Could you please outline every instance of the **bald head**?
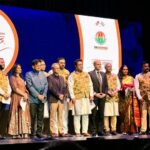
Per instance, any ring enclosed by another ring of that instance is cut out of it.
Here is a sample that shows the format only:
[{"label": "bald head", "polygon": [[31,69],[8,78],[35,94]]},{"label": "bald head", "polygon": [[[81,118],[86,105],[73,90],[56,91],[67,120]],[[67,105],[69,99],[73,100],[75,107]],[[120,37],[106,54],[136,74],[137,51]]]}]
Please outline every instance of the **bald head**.
[{"label": "bald head", "polygon": [[58,63],[53,63],[51,67],[52,69],[54,74],[58,74],[60,69],[60,67]]},{"label": "bald head", "polygon": [[93,63],[95,70],[100,70],[101,68],[101,61],[99,60],[95,60]]},{"label": "bald head", "polygon": [[52,69],[55,68],[59,68],[59,64],[57,63],[53,63],[51,67]]},{"label": "bald head", "polygon": [[112,65],[109,63],[108,63],[105,65],[105,69],[107,73],[110,73],[112,70]]}]

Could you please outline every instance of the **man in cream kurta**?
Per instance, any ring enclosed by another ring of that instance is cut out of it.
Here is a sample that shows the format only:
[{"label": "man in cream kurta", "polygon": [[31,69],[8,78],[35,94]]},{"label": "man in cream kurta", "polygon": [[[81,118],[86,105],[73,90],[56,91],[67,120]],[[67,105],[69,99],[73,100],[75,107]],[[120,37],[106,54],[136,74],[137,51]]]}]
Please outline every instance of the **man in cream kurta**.
[{"label": "man in cream kurta", "polygon": [[137,75],[136,74],[135,81],[135,88],[137,96],[140,102],[141,110],[141,127],[140,131],[141,130],[140,134],[146,134],[147,128],[147,112],[149,116],[149,135],[150,133],[150,77],[149,64],[147,63],[143,63],[142,70],[143,68],[142,72]]},{"label": "man in cream kurta", "polygon": [[75,61],[75,71],[70,74],[68,81],[69,92],[72,100],[73,106],[72,113],[74,117],[74,125],[76,136],[80,136],[80,119],[82,115],[82,134],[85,136],[89,136],[88,131],[89,120],[89,116],[88,116],[91,112],[90,105],[90,101],[94,100],[93,99],[93,87],[89,74],[85,72],[83,72],[83,64],[82,60],[79,59]]},{"label": "man in cream kurta", "polygon": [[0,139],[3,139],[7,132],[8,116],[8,110],[7,112],[6,108],[8,105],[6,104],[10,104],[11,87],[10,86],[8,76],[4,73],[5,63],[3,58],[0,58]]},{"label": "man in cream kurta", "polygon": [[104,113],[104,126],[106,133],[106,135],[109,135],[110,134],[109,121],[109,116],[111,120],[111,133],[112,135],[116,135],[117,133],[116,131],[117,117],[119,115],[118,104],[119,99],[118,96],[118,91],[120,88],[120,83],[118,78],[117,75],[116,75],[111,72],[112,70],[112,65],[109,63],[107,63],[105,67],[106,71],[106,76],[108,84],[108,92],[106,96],[105,106]]},{"label": "man in cream kurta", "polygon": [[68,77],[70,73],[65,67],[66,67],[66,62],[65,58],[58,58],[57,61],[58,65],[59,63],[60,68],[59,72],[58,72],[60,76],[62,76],[64,79],[66,85],[64,98],[64,102],[63,117],[63,130],[64,136],[70,136],[68,133],[68,122],[69,106],[69,99],[68,84]]}]

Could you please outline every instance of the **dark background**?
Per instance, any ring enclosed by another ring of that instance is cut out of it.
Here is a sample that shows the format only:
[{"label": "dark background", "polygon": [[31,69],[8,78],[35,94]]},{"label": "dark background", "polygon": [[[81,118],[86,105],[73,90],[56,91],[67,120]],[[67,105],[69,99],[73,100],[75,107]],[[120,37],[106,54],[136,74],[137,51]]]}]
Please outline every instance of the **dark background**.
[{"label": "dark background", "polygon": [[[110,18],[114,18],[119,20],[119,24],[121,29],[125,29],[130,23],[132,25],[128,28],[133,28],[132,27],[134,23],[134,33],[138,33],[141,29],[142,31],[142,36],[138,34],[138,39],[143,52],[144,58],[142,58],[146,61],[150,62],[149,51],[149,24],[148,7],[145,7],[149,5],[147,0],[147,4],[146,5],[146,0],[0,0],[0,4],[20,7],[36,9],[42,10],[55,11],[68,13],[77,14],[87,15],[94,16]],[[125,54],[126,56],[128,55],[133,56],[129,59],[135,59],[134,62],[136,62],[138,57],[141,60],[140,55],[138,50],[136,53],[136,48],[133,53],[129,53],[123,51],[123,63],[127,61],[124,58]],[[134,64],[132,67],[132,61],[128,61],[130,62],[131,69],[134,69]],[[124,38],[130,36],[130,32],[128,35],[123,34]],[[122,44],[122,48],[126,48],[126,44],[125,41],[123,46]],[[127,41],[127,44],[131,42]],[[130,48],[129,50],[128,52],[130,52]],[[130,29],[127,31],[129,32]]]}]

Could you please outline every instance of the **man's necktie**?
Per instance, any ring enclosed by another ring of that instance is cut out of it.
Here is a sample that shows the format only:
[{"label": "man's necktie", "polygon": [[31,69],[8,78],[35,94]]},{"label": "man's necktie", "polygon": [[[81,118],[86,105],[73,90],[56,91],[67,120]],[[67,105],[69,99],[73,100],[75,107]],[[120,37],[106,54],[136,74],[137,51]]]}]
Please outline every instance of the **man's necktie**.
[{"label": "man's necktie", "polygon": [[102,92],[102,79],[100,71],[97,71],[97,74],[100,85],[100,92]]}]

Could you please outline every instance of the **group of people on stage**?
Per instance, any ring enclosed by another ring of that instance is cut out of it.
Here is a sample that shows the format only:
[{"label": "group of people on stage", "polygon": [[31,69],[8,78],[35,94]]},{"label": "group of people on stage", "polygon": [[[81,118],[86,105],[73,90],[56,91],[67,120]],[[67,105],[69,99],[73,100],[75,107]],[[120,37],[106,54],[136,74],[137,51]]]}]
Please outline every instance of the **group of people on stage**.
[{"label": "group of people on stage", "polygon": [[[96,60],[93,62],[94,70],[88,73],[83,71],[83,63],[81,59],[78,59],[74,61],[75,70],[71,73],[65,68],[66,64],[65,58],[58,58],[57,62],[52,64],[51,69],[48,73],[46,71],[45,73],[46,65],[43,59],[36,59],[32,61],[32,71],[26,73],[24,81],[22,74],[22,68],[20,64],[15,64],[12,69],[12,74],[10,78],[4,73],[5,63],[3,58],[0,58],[0,139],[3,139],[6,134],[10,135],[14,138],[36,138],[34,137],[42,138],[44,130],[53,137],[62,137],[71,136],[68,132],[68,127],[69,119],[68,115],[69,111],[72,111],[75,136],[80,137],[81,135],[86,136],[92,135],[93,136],[116,135],[118,131],[117,124],[117,120],[119,123],[120,132],[124,134],[131,134],[133,133],[146,134],[150,129],[150,78],[149,63],[145,62],[142,66],[142,72],[136,75],[135,79],[131,76],[127,66],[123,65],[120,69],[118,75],[112,73],[112,64],[108,62],[105,66],[105,72],[101,72],[101,60]],[[48,116],[44,119],[47,110]],[[147,119],[147,113],[149,116],[149,123]]]}]

